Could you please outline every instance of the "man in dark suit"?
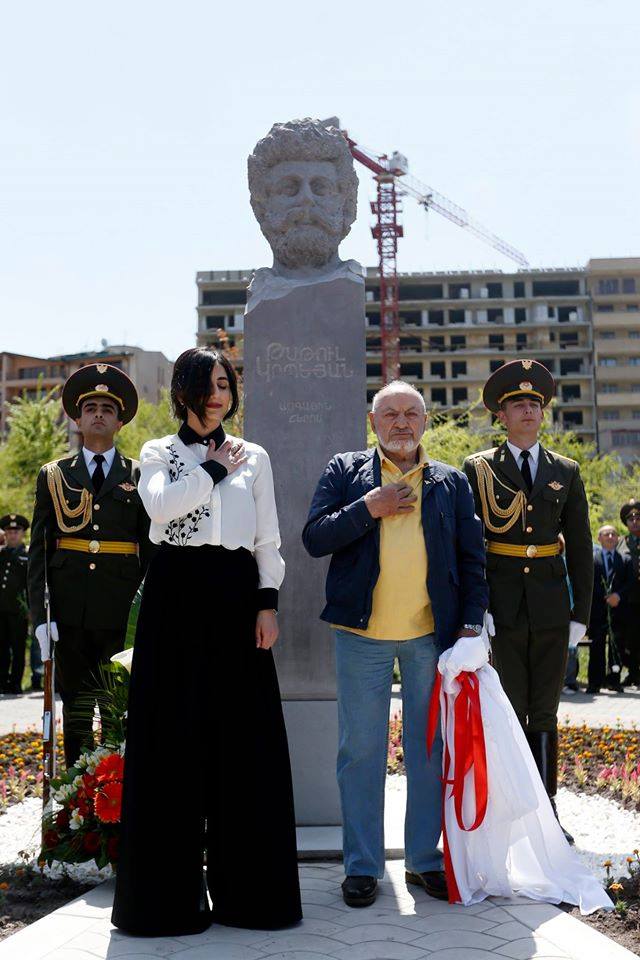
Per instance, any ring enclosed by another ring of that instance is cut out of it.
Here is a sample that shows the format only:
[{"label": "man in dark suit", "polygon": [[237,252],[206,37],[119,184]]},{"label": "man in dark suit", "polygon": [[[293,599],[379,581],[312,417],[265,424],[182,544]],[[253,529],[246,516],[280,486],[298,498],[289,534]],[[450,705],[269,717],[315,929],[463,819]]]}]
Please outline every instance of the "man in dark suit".
[{"label": "man in dark suit", "polygon": [[18,514],[8,514],[0,519],[0,528],[4,531],[7,545],[0,552],[0,693],[20,694],[25,662],[25,652],[28,628],[27,595],[27,551],[23,541],[25,533],[29,526],[29,520]]},{"label": "man in dark suit", "polygon": [[[487,542],[487,575],[490,591],[490,611],[496,627],[492,647],[493,661],[505,690],[520,721],[554,809],[557,784],[558,735],[557,711],[565,673],[569,638],[577,642],[585,635],[589,616],[593,578],[593,552],[586,497],[577,462],[543,448],[537,439],[545,411],[555,392],[555,381],[545,366],[529,358],[506,363],[489,378],[482,392],[485,405],[505,426],[508,439],[497,447],[467,458],[464,465],[485,530]],[[558,535],[564,535],[566,568],[560,555]],[[567,572],[574,591],[572,605],[567,584]]]},{"label": "man in dark suit", "polygon": [[[593,547],[594,565],[594,577],[593,594],[588,632],[590,640],[587,693],[597,694],[604,685],[619,693],[623,692],[620,676],[624,646],[624,620],[629,593],[633,585],[633,570],[630,558],[617,551],[619,536],[613,525],[603,525],[598,532],[599,545]],[[607,667],[607,645],[608,649],[608,672]]]},{"label": "man in dark suit", "polygon": [[149,519],[137,492],[138,464],[120,454],[114,446],[114,437],[123,424],[132,420],[137,408],[137,394],[134,384],[122,371],[106,364],[90,364],[73,373],[63,388],[62,401],[65,412],[76,422],[83,439],[83,447],[75,454],[44,466],[38,475],[29,560],[29,595],[32,619],[44,659],[49,659],[44,596],[47,575],[51,594],[51,635],[56,644],[56,676],[62,701],[66,765],[71,766],[83,750],[92,747],[93,737],[90,720],[77,717],[78,698],[97,685],[96,676],[99,666],[123,648],[130,605],[143,576],[153,548],[148,539]]},{"label": "man in dark suit", "polygon": [[407,780],[407,808],[405,822],[406,882],[423,887],[430,896],[448,899],[438,842],[441,830],[442,743],[427,757],[425,740],[428,706],[440,653],[461,638],[481,633],[488,595],[485,577],[482,532],[467,479],[458,469],[428,458],[420,443],[427,421],[423,396],[410,385],[397,380],[376,393],[370,420],[379,440],[375,449],[337,454],[329,463],[317,486],[303,534],[304,545],[312,557],[332,556],[326,583],[327,603],[320,617],[335,626],[339,730],[338,779],[342,801],[345,881],[341,890],[348,906],[365,907],[375,900],[378,879],[384,874],[383,810],[389,711],[394,662],[398,658],[403,687],[403,741]]},{"label": "man in dark suit", "polygon": [[632,498],[621,506],[620,519],[628,527],[628,533],[620,538],[617,548],[620,553],[630,559],[633,574],[632,583],[625,606],[624,625],[625,640],[624,645],[624,663],[628,670],[628,674],[623,682],[624,686],[640,687],[640,499]]}]

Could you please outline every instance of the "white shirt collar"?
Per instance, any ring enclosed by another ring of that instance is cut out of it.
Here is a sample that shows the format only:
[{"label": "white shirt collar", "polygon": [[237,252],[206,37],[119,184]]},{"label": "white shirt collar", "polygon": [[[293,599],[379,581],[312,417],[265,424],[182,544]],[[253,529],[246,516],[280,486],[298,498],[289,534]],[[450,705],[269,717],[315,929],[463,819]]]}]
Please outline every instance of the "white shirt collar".
[{"label": "white shirt collar", "polygon": [[[537,466],[539,455],[540,445],[537,441],[530,449],[529,447],[530,461],[536,466]],[[519,467],[520,466],[519,457],[523,450],[507,440],[507,445]]]},{"label": "white shirt collar", "polygon": [[[105,477],[111,468],[116,452],[115,446],[112,446],[109,450],[102,452],[105,459],[103,469]],[[93,459],[95,455],[94,451],[92,451],[83,446],[82,451],[86,465],[90,472],[92,472],[92,468],[95,468],[95,463]]]}]

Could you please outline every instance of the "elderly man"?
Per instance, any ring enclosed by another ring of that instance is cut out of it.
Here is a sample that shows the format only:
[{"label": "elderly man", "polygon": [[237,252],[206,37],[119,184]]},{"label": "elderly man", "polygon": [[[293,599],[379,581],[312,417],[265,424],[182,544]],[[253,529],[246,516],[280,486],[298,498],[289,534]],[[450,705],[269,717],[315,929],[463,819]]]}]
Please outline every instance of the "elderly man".
[{"label": "elderly man", "polygon": [[629,673],[623,682],[623,686],[640,688],[640,499],[631,498],[620,509],[620,519],[628,527],[628,534],[620,538],[617,548],[620,553],[631,560],[633,576],[626,605],[624,629],[625,636],[624,651],[624,661]]},{"label": "elderly man", "polygon": [[384,867],[383,815],[390,698],[395,657],[399,662],[402,679],[404,756],[407,775],[407,807],[405,823],[406,881],[423,887],[432,897],[448,898],[438,843],[441,827],[441,745],[428,760],[425,745],[427,711],[439,654],[459,637],[479,634],[488,600],[482,533],[468,482],[461,472],[441,462],[427,460],[420,442],[428,422],[422,395],[410,385],[397,380],[376,393],[369,419],[379,441],[374,449],[335,455],[317,486],[303,535],[304,546],[313,557],[332,555],[326,586],[327,602],[321,616],[335,627],[340,741],[337,768],[342,803],[345,880],[342,886],[345,903],[354,907],[372,904]]},{"label": "elderly man", "polygon": [[[604,685],[617,692],[622,692],[620,677],[624,644],[624,616],[628,594],[633,585],[633,571],[630,557],[617,552],[619,536],[613,525],[605,524],[598,531],[598,546],[593,547],[594,569],[593,593],[588,631],[590,640],[587,694],[597,694]],[[608,673],[606,668],[608,647]]]}]

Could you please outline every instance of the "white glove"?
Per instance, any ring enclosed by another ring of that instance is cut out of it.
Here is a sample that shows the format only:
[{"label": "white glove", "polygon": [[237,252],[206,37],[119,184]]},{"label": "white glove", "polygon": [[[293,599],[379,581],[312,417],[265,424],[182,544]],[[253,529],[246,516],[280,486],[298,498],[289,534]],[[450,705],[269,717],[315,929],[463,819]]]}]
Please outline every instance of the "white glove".
[{"label": "white glove", "polygon": [[578,646],[579,642],[583,639],[586,633],[586,625],[574,621],[570,621],[569,640],[569,648],[574,649]]},{"label": "white glove", "polygon": [[487,634],[484,628],[481,634],[471,637],[462,637],[457,639],[453,647],[443,652],[440,657],[438,667],[444,678],[445,684],[445,689],[449,690],[449,686],[461,672],[475,672],[488,662],[488,655],[489,643]]},{"label": "white glove", "polygon": [[492,615],[487,611],[485,614],[485,628],[489,636],[490,637],[494,637],[496,633],[494,621]]},{"label": "white glove", "polygon": [[[35,636],[39,644],[43,662],[50,659],[49,642],[47,632],[47,623],[42,623],[35,628]],[[54,643],[58,642],[59,638],[57,623],[53,620],[50,624],[51,638]]]}]

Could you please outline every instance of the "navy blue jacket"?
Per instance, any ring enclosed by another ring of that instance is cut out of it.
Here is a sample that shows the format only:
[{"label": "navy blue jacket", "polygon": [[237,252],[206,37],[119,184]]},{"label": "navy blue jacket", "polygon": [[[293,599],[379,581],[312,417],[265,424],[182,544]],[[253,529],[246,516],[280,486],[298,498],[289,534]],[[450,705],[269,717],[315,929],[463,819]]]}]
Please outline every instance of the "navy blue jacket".
[{"label": "navy blue jacket", "polygon": [[[364,501],[367,492],[381,485],[381,463],[377,452],[374,448],[364,451],[337,454],[329,463],[316,489],[302,537],[307,550],[313,558],[332,554],[326,585],[326,605],[320,616],[324,621],[365,630],[371,614],[373,593],[379,574],[380,521],[372,518]],[[470,486],[463,472],[441,462],[431,460],[424,470],[422,501],[422,519],[428,558],[427,587],[432,605],[438,649],[443,650],[452,646],[463,623],[481,623],[488,604],[488,589],[485,577],[485,551],[481,524],[477,516]]]},{"label": "navy blue jacket", "polygon": [[[627,611],[628,594],[634,585],[633,569],[630,557],[613,550],[613,556],[614,564],[611,576],[605,587],[606,580],[603,549],[599,544],[593,546],[594,572],[593,595],[588,629],[590,636],[605,633],[608,627],[608,614],[610,613],[613,628],[620,629]],[[621,602],[617,607],[613,608],[608,606],[605,601],[605,597],[609,592],[619,594]]]}]

